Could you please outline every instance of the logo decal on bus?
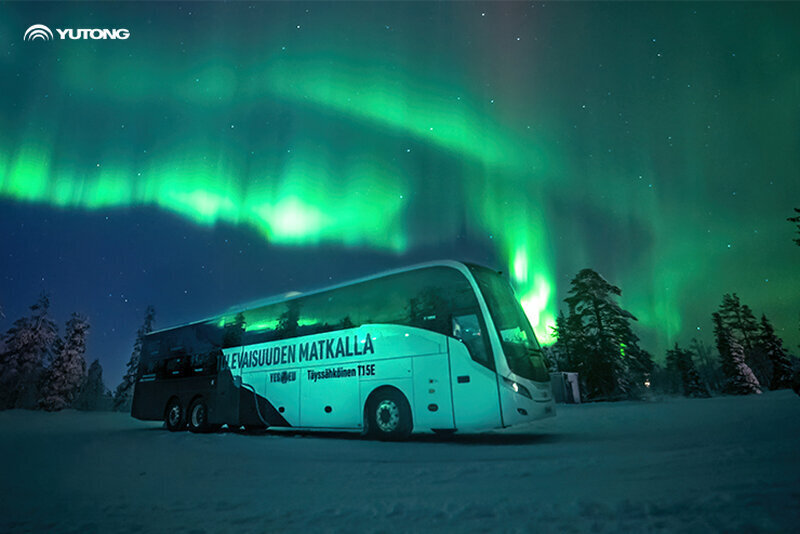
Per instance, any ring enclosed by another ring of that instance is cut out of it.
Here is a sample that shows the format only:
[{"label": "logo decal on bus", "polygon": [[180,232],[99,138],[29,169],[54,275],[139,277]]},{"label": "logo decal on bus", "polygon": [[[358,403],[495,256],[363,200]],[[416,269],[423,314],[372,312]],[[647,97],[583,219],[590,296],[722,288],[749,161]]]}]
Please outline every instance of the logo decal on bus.
[{"label": "logo decal on bus", "polygon": [[280,383],[284,384],[290,382],[294,382],[296,379],[296,371],[284,371],[282,372],[276,372],[270,374],[270,382],[275,383]]}]

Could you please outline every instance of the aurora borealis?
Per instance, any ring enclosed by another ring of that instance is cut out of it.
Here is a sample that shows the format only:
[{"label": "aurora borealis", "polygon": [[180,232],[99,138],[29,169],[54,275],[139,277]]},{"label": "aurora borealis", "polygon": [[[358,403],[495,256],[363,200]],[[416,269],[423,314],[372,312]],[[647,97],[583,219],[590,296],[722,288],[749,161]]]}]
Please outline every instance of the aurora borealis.
[{"label": "aurora borealis", "polygon": [[[433,3],[83,4],[7,4],[1,7],[0,222],[3,228],[3,331],[43,289],[51,291],[56,309],[84,311],[94,323],[87,358],[100,357],[111,383],[120,374],[145,305],[156,304],[159,327],[215,314],[233,304],[293,289],[307,289],[410,263],[449,256],[495,266],[509,273],[538,334],[545,340],[572,275],[590,265],[623,289],[623,305],[637,316],[645,346],[659,358],[667,345],[697,336],[710,342],[710,314],[725,292],[736,292],[758,313],[766,313],[793,349],[798,343],[800,250],[791,241],[793,229],[785,220],[800,199],[800,4],[649,4]],[[58,28],[128,28],[132,34],[127,41],[22,41],[24,30],[35,22]]]}]

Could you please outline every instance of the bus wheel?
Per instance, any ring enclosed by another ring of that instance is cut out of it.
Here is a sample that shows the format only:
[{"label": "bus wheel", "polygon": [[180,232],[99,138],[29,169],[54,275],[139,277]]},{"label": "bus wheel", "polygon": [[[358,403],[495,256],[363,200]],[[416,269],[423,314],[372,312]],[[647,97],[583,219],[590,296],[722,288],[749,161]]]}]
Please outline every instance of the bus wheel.
[{"label": "bus wheel", "polygon": [[189,430],[192,432],[201,433],[213,431],[215,430],[216,425],[210,425],[208,422],[208,409],[206,404],[202,398],[197,398],[191,403],[188,414],[188,420]]},{"label": "bus wheel", "polygon": [[403,394],[397,390],[386,388],[373,394],[368,405],[367,420],[368,432],[372,437],[383,440],[400,440],[405,439],[410,435],[412,428],[411,411],[408,403]]},{"label": "bus wheel", "polygon": [[168,403],[165,412],[165,421],[167,429],[173,432],[183,430],[186,425],[185,415],[182,406],[177,398],[172,398]]}]

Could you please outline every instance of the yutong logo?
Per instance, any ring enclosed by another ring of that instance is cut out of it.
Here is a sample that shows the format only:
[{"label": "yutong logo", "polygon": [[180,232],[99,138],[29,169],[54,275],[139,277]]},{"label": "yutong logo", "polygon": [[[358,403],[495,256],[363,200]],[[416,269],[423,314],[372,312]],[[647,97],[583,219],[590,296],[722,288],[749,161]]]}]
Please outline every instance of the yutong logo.
[{"label": "yutong logo", "polygon": [[[61,40],[68,39],[76,40],[85,39],[101,40],[110,39],[117,39],[124,40],[129,38],[130,34],[129,30],[125,29],[71,29],[73,28],[62,29],[56,28],[56,33]],[[24,40],[29,41],[33,41],[38,39],[46,41],[55,39],[53,33],[47,26],[40,24],[36,24],[29,27],[24,34]]]},{"label": "yutong logo", "polygon": [[51,30],[46,26],[40,24],[36,24],[29,27],[26,31],[24,35],[24,40],[29,41],[33,41],[39,39],[43,40],[48,41],[53,39],[53,34]]}]

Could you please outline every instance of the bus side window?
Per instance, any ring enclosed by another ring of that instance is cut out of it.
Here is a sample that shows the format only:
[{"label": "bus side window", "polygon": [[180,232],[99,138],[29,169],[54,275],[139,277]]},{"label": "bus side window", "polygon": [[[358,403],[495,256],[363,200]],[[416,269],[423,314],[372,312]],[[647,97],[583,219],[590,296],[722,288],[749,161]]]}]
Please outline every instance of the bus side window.
[{"label": "bus side window", "polygon": [[155,375],[161,371],[163,360],[146,360],[141,366],[141,376],[150,375]]},{"label": "bus side window", "polygon": [[206,366],[207,354],[193,354],[190,358],[190,374],[195,375],[201,375],[207,373],[207,364]]},{"label": "bus side window", "polygon": [[201,354],[195,354],[190,357],[190,375],[203,375],[214,374],[216,371],[216,354],[212,352]]},{"label": "bus side window", "polygon": [[460,340],[466,345],[473,360],[491,369],[495,369],[486,346],[486,339],[482,334],[481,323],[476,314],[466,314],[452,317],[452,336]]},{"label": "bus side window", "polygon": [[216,374],[217,370],[218,363],[217,358],[217,351],[210,351],[206,356],[206,369],[205,374]]},{"label": "bus side window", "polygon": [[184,373],[185,361],[185,357],[179,357],[168,359],[166,363],[166,367],[165,378],[176,378],[182,376]]}]

